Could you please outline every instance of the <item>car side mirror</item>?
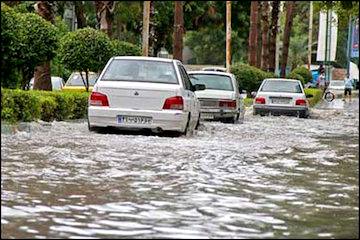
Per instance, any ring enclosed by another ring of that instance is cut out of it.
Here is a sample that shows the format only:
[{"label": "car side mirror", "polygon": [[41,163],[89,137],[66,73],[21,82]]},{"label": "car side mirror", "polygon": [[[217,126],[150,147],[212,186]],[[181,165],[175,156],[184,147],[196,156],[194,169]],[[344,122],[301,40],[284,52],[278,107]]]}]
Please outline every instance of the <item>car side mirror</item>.
[{"label": "car side mirror", "polygon": [[306,98],[312,98],[313,96],[313,94],[306,94]]},{"label": "car side mirror", "polygon": [[194,91],[199,91],[207,89],[205,88],[207,87],[203,84],[195,84],[194,87]]}]

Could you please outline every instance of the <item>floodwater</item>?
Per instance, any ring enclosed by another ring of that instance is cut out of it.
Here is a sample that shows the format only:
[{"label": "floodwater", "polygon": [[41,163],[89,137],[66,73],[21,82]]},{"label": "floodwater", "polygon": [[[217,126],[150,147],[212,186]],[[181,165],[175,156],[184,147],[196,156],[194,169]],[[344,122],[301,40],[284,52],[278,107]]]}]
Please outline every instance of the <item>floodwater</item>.
[{"label": "floodwater", "polygon": [[1,135],[1,238],[359,238],[359,115],[358,99],[353,104],[336,102],[343,107],[314,109],[310,119],[280,116],[261,117],[252,115],[250,110],[246,114],[244,123],[235,125],[212,122],[205,122],[193,136],[175,138],[152,135],[133,135],[105,133],[89,133],[85,122],[32,123],[25,129],[15,134],[7,133]]}]

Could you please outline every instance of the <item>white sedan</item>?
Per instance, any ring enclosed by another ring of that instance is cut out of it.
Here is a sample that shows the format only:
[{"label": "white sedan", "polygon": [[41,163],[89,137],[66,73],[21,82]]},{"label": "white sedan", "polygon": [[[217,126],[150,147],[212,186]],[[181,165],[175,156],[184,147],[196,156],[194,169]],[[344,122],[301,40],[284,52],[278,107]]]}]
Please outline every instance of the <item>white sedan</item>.
[{"label": "white sedan", "polygon": [[193,84],[204,84],[207,90],[196,92],[196,94],[200,101],[201,109],[201,119],[208,120],[218,120],[229,123],[235,123],[238,119],[243,120],[244,114],[244,106],[239,93],[238,87],[235,76],[232,74],[223,72],[215,71],[190,71],[189,73],[191,80]]},{"label": "white sedan", "polygon": [[342,91],[342,93],[345,89],[345,81],[343,80],[331,80],[328,87],[329,90],[333,90]]},{"label": "white sedan", "polygon": [[88,125],[90,131],[98,127],[114,127],[130,129],[150,129],[155,132],[170,131],[175,131],[184,134],[191,132],[195,129],[199,122],[200,108],[200,104],[194,92],[205,89],[204,85],[192,85],[185,69],[181,62],[177,60],[160,58],[142,57],[113,57],[108,62],[98,79],[96,83],[89,99],[88,116]]},{"label": "white sedan", "polygon": [[263,115],[271,113],[276,114],[288,114],[295,115],[300,117],[305,118],[309,116],[309,105],[308,101],[304,92],[303,86],[299,80],[276,78],[278,79],[264,79],[258,91],[254,100],[253,107],[253,114],[256,115],[258,114]]}]

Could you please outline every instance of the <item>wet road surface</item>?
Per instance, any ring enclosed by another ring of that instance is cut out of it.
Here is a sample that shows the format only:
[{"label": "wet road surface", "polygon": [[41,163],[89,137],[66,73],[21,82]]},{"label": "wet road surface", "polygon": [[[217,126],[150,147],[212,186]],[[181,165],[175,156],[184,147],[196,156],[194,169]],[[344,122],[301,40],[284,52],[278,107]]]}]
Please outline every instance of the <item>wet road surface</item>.
[{"label": "wet road surface", "polygon": [[173,138],[169,137],[99,133],[89,133],[85,122],[30,123],[27,130],[12,134],[1,134],[1,238],[181,238],[359,238],[359,116],[358,100],[338,108],[324,104],[312,111],[310,119],[280,116],[261,117],[252,115],[251,110],[247,112],[244,123],[236,125],[207,122],[191,137]]}]

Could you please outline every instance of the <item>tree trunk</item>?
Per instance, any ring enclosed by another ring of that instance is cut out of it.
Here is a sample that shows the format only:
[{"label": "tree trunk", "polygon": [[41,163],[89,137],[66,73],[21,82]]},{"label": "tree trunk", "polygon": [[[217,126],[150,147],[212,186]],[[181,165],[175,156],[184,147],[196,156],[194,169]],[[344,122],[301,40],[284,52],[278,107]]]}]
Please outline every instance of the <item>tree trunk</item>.
[{"label": "tree trunk", "polygon": [[157,38],[156,40],[155,38],[155,26],[154,21],[155,7],[155,3],[154,1],[150,1],[150,11],[149,28],[149,48],[150,56],[156,57],[155,52],[155,46]]},{"label": "tree trunk", "polygon": [[174,24],[174,35],[173,54],[173,59],[176,59],[182,61],[182,57],[183,39],[183,31],[184,25],[183,27],[184,22],[183,17],[183,5],[182,1],[175,1],[175,5]]},{"label": "tree trunk", "polygon": [[100,24],[100,30],[101,30],[106,33],[110,38],[112,34],[112,25],[113,15],[115,7],[115,1],[95,1],[96,16],[99,24]]},{"label": "tree trunk", "polygon": [[248,59],[249,65],[254,66],[256,66],[257,52],[256,50],[257,46],[257,28],[258,2],[256,1],[251,1],[251,5],[250,24],[249,39],[248,46],[249,44],[248,55]]},{"label": "tree trunk", "polygon": [[86,19],[84,15],[84,6],[82,1],[74,1],[75,8],[75,12],[77,20],[77,28],[80,29],[86,27]]},{"label": "tree trunk", "polygon": [[262,21],[262,36],[261,61],[261,69],[265,71],[269,70],[268,69],[268,47],[269,23],[269,3],[270,2],[266,1],[264,2],[263,2]]},{"label": "tree trunk", "polygon": [[280,75],[283,79],[286,75],[286,68],[287,64],[289,47],[290,41],[290,37],[292,25],[293,16],[293,12],[295,4],[295,1],[291,1],[286,3],[286,19],[284,31],[283,44],[283,52],[281,64],[281,73]]},{"label": "tree trunk", "polygon": [[280,2],[278,1],[272,1],[271,21],[270,27],[269,48],[269,53],[268,70],[275,73],[275,62],[276,56],[275,58],[276,50],[276,39],[278,30],[277,26],[279,17],[279,10]]},{"label": "tree trunk", "polygon": [[257,23],[257,40],[256,55],[257,53],[256,62],[256,66],[257,68],[261,68],[261,63],[262,43],[261,26],[262,6],[262,2],[260,1],[258,1],[258,6]]},{"label": "tree trunk", "polygon": [[[50,59],[43,64],[39,66],[35,67],[34,76],[34,85],[33,89],[36,90],[43,90],[52,91],[51,74]],[[50,1],[37,1],[34,6],[36,12],[42,17],[46,20],[51,22],[53,24],[55,20],[52,4]]]}]

